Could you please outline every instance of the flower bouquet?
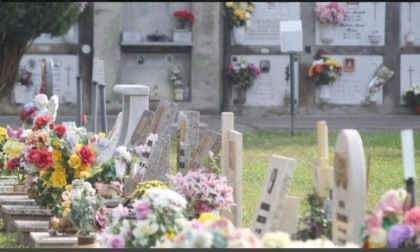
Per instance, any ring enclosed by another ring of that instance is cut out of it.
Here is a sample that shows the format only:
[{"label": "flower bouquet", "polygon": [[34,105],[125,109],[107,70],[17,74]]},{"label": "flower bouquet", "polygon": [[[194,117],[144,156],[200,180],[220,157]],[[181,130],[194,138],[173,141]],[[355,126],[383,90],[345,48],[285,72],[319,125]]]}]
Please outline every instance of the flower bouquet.
[{"label": "flower bouquet", "polygon": [[6,155],[3,151],[3,147],[6,142],[7,142],[8,136],[6,128],[2,127],[0,127],[0,170],[2,171],[2,175],[4,173],[5,169],[3,169],[6,161]]},{"label": "flower bouquet", "polygon": [[171,71],[169,75],[169,79],[175,88],[179,88],[183,86],[181,73],[181,69],[180,67],[176,65],[171,68]]},{"label": "flower bouquet", "polygon": [[339,25],[343,23],[347,12],[345,8],[340,4],[337,2],[317,2],[314,11],[315,11],[316,19],[322,24],[328,24]]},{"label": "flower bouquet", "polygon": [[403,189],[397,190],[390,190],[384,193],[381,198],[377,208],[370,212],[365,221],[365,225],[362,229],[362,238],[364,242],[363,248],[419,248],[419,241],[417,238],[420,233],[420,207],[415,207],[410,209],[411,196]]},{"label": "flower bouquet", "polygon": [[315,79],[316,86],[327,85],[333,84],[342,73],[342,68],[337,61],[323,56],[321,55],[325,52],[321,49],[318,49],[314,57],[313,56],[314,60],[311,67],[309,67],[308,72],[308,77]]},{"label": "flower bouquet", "polygon": [[414,84],[410,86],[403,95],[403,98],[407,105],[411,106],[415,106],[420,105],[420,84]]},{"label": "flower bouquet", "polygon": [[112,210],[112,215],[109,217],[110,225],[106,226],[100,236],[100,240],[102,247],[109,248],[148,248],[156,246],[156,244],[166,242],[171,239],[181,231],[182,223],[185,219],[182,213],[185,209],[186,203],[185,199],[177,193],[171,190],[165,190],[155,188],[148,189],[141,200],[135,200],[133,206],[135,215],[135,219],[128,219],[129,213],[129,209],[120,205]]},{"label": "flower bouquet", "polygon": [[190,218],[195,218],[204,212],[211,212],[223,209],[230,211],[230,207],[236,205],[233,200],[233,196],[232,194],[233,190],[227,183],[227,177],[217,175],[205,168],[191,170],[184,176],[180,172],[175,176],[167,174],[167,177],[174,182],[174,186],[173,190],[186,198],[187,204],[185,215]]},{"label": "flower bouquet", "polygon": [[34,104],[35,103],[27,103],[29,104],[25,104],[20,113],[20,115],[19,117],[22,123],[23,123],[23,127],[26,129],[28,129],[32,128],[33,124],[33,120],[35,117],[38,111],[38,110]]},{"label": "flower bouquet", "polygon": [[193,23],[195,18],[193,14],[190,12],[186,10],[178,10],[173,13],[173,14],[177,19],[179,23],[178,29],[190,29],[192,24]]},{"label": "flower bouquet", "polygon": [[23,185],[25,180],[24,159],[23,153],[25,149],[25,140],[23,136],[24,131],[23,128],[19,128],[18,131],[14,131],[9,125],[6,128],[7,135],[4,134],[4,127],[2,133],[2,147],[1,162],[6,165],[6,171],[7,175],[16,174],[17,172],[18,178],[18,185]]},{"label": "flower bouquet", "polygon": [[370,100],[372,96],[378,92],[391,78],[394,74],[394,72],[387,67],[381,64],[377,69],[373,78],[369,83],[367,93],[363,101],[364,104],[369,103]]},{"label": "flower bouquet", "polygon": [[224,14],[227,18],[228,20],[229,26],[231,29],[241,27],[250,28],[251,24],[251,18],[253,11],[254,13],[255,8],[254,4],[251,2],[225,2],[225,9]]},{"label": "flower bouquet", "polygon": [[259,68],[255,67],[255,65],[251,63],[249,65],[245,60],[241,60],[241,62],[236,63],[232,63],[228,65],[226,74],[227,74],[228,79],[230,80],[234,87],[240,89],[240,88],[244,88],[246,89],[250,87],[254,84],[254,81],[260,74],[261,73]]}]

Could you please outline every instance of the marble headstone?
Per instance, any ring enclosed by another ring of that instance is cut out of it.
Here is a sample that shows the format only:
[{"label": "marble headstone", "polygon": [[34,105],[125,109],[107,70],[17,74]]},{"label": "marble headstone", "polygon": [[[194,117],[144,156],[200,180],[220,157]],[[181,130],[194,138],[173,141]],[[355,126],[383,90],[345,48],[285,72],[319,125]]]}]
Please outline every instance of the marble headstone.
[{"label": "marble headstone", "polygon": [[199,119],[200,111],[179,111],[178,115],[177,144],[177,172],[181,172],[184,176],[188,172],[187,165],[189,161],[192,154],[197,147],[199,142]]}]

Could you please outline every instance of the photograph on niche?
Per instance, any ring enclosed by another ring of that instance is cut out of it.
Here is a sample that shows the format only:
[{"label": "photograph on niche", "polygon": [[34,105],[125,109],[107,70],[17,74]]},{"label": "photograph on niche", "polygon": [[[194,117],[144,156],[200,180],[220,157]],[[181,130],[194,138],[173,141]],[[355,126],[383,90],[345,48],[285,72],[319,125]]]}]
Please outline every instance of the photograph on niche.
[{"label": "photograph on niche", "polygon": [[353,72],[355,69],[355,59],[353,58],[344,58],[343,69],[343,71],[348,72]]},{"label": "photograph on niche", "polygon": [[350,8],[359,8],[359,2],[345,2],[347,3],[347,7]]},{"label": "photograph on niche", "polygon": [[261,60],[260,63],[260,67],[261,73],[269,73],[270,69],[270,61],[268,60]]}]

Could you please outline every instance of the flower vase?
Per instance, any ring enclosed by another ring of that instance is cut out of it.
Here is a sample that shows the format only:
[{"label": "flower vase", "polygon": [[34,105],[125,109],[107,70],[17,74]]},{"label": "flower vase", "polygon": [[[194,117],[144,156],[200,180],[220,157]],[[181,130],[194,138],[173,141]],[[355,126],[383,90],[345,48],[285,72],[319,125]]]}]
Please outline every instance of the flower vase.
[{"label": "flower vase", "polygon": [[184,89],[181,87],[177,88],[175,88],[174,91],[175,97],[175,101],[183,101],[184,99]]},{"label": "flower vase", "polygon": [[237,100],[234,101],[234,104],[237,104],[242,105],[246,103],[246,96],[247,88],[238,88],[238,96]]},{"label": "flower vase", "polygon": [[414,33],[413,28],[414,27],[410,26],[409,31],[406,36],[406,40],[407,44],[414,44],[415,40],[415,35]]},{"label": "flower vase", "polygon": [[232,31],[232,35],[233,41],[235,45],[242,45],[244,43],[245,37],[245,27],[243,26],[239,27],[234,27]]},{"label": "flower vase", "polygon": [[173,42],[180,43],[185,43],[192,42],[192,33],[190,29],[189,28],[181,29],[174,28],[173,33]]},{"label": "flower vase", "polygon": [[77,238],[77,245],[91,245],[95,243],[96,243],[96,237],[95,235],[87,236],[78,235]]},{"label": "flower vase", "polygon": [[330,98],[330,85],[326,84],[324,84],[319,86],[319,98],[321,102],[325,102],[329,100]]},{"label": "flower vase", "polygon": [[420,105],[415,105],[414,109],[416,114],[420,115]]},{"label": "flower vase", "polygon": [[320,32],[320,37],[321,41],[325,44],[330,44],[334,41],[335,35],[335,25],[331,23],[321,23],[319,24]]}]

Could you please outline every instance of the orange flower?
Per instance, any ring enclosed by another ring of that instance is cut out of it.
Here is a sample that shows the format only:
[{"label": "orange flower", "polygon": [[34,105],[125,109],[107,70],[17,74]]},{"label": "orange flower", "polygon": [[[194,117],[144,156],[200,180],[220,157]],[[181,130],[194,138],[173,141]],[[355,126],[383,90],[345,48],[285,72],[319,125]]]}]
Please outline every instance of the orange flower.
[{"label": "orange flower", "polygon": [[323,64],[319,64],[315,66],[315,72],[317,73],[321,73],[322,72],[324,67]]},{"label": "orange flower", "polygon": [[314,69],[311,65],[311,67],[309,67],[308,73],[308,77],[312,77],[314,73]]}]

